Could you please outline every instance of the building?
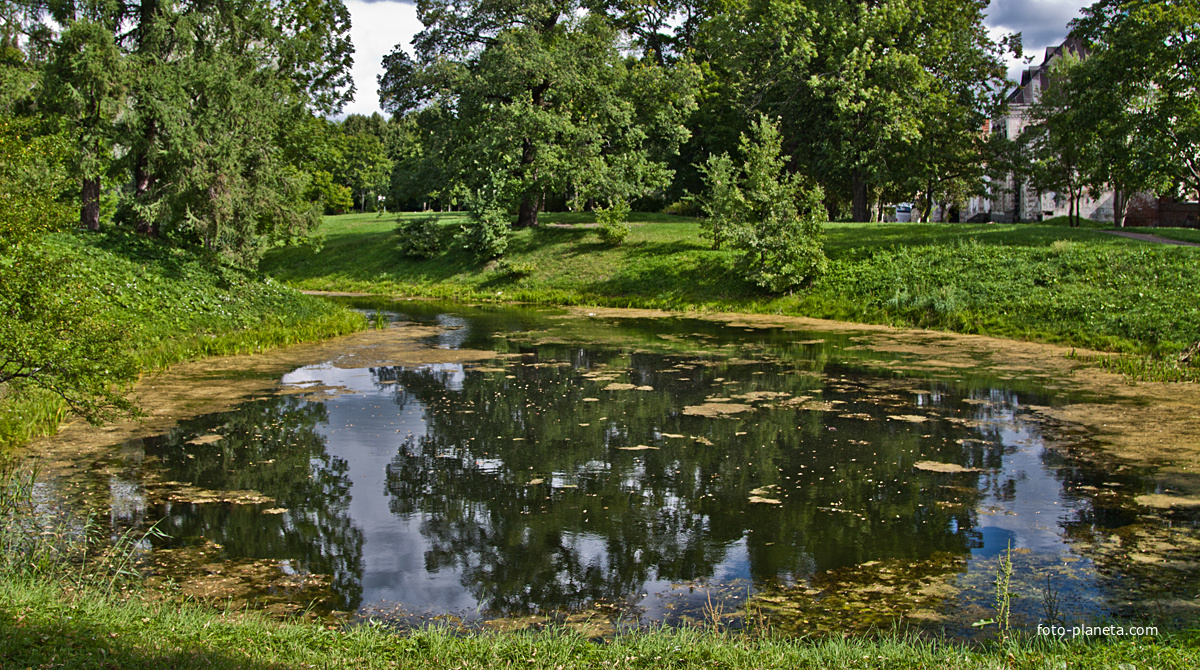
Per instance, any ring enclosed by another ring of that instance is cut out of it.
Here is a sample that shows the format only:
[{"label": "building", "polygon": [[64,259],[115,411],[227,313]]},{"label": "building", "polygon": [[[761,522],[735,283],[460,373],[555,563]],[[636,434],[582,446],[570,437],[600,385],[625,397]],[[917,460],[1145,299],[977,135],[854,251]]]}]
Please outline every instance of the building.
[{"label": "building", "polygon": [[[1067,196],[1051,192],[1040,192],[1011,173],[1006,179],[1003,191],[991,199],[978,199],[967,206],[968,217],[987,212],[992,221],[1038,221],[1048,218],[1067,215],[1069,211],[1069,200]],[[1023,71],[1020,85],[1007,96],[1008,108],[1007,114],[994,120],[991,132],[1002,133],[1010,140],[1016,140],[1029,124],[1029,111],[1031,106],[1040,100],[1042,91],[1049,85],[1051,69],[1055,62],[1069,54],[1081,59],[1087,58],[1087,48],[1075,37],[1070,37],[1059,46],[1047,48],[1042,64]],[[1081,217],[1099,221],[1113,221],[1113,192],[1106,192],[1093,199],[1086,191],[1079,204]]]}]

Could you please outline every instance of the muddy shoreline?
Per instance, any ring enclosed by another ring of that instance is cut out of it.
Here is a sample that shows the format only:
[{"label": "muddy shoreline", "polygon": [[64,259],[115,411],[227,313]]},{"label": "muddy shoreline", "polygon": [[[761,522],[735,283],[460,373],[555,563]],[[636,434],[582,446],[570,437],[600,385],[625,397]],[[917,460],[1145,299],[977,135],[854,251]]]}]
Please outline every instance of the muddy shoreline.
[{"label": "muddy shoreline", "polygon": [[[1133,382],[1120,375],[1087,366],[1067,356],[1072,352],[1087,356],[1095,353],[1062,346],[979,336],[783,316],[725,313],[678,313],[654,309],[568,308],[558,319],[697,319],[749,330],[766,328],[860,334],[856,348],[896,355],[896,360],[878,362],[879,367],[900,374],[937,376],[964,369],[993,373],[1001,377],[1030,377],[1040,379],[1051,389],[1076,391],[1101,400],[1040,409],[1047,417],[1085,429],[1102,452],[1131,466],[1151,468],[1158,488],[1139,502],[1158,508],[1200,506],[1200,385],[1188,383]],[[414,365],[485,360],[496,356],[495,352],[439,349],[421,342],[440,331],[435,325],[399,324],[386,330],[371,330],[314,343],[274,349],[258,354],[215,357],[174,365],[170,369],[142,377],[133,394],[148,416],[97,428],[79,420],[64,425],[56,435],[35,440],[18,452],[37,456],[47,474],[76,463],[81,456],[127,440],[161,433],[180,419],[220,411],[248,399],[279,392],[279,376],[299,366],[326,363],[345,368],[387,365]]]}]

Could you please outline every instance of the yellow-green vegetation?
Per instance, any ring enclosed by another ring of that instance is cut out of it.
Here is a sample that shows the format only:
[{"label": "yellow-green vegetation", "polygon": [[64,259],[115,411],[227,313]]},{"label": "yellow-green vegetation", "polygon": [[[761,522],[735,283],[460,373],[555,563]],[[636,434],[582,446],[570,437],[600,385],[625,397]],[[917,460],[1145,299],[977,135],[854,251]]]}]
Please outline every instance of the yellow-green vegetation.
[{"label": "yellow-green vegetation", "polygon": [[[394,214],[328,217],[324,223],[325,245],[320,251],[296,248],[270,252],[261,266],[265,272],[298,288],[431,296],[473,300],[505,300],[569,304],[780,313],[863,322],[922,327],[1061,343],[1127,354],[1147,355],[1176,367],[1178,355],[1200,339],[1200,249],[1152,244],[1109,235],[1094,229],[1049,224],[911,224],[827,223],[824,227],[829,269],[821,279],[788,295],[770,295],[740,277],[735,268],[735,251],[712,251],[695,220],[667,215],[633,214],[631,234],[620,246],[602,244],[588,214],[543,215],[543,227],[513,232],[505,257],[507,265],[480,264],[468,253],[452,248],[431,258],[405,257],[400,251]],[[449,235],[464,219],[448,213],[438,218]],[[526,269],[522,274],[504,270],[514,265]]]},{"label": "yellow-green vegetation", "polygon": [[[52,309],[42,309],[37,314],[61,314],[77,320],[86,319],[116,347],[103,358],[80,363],[95,372],[96,384],[120,383],[123,378],[108,374],[109,369],[150,370],[195,357],[252,352],[263,348],[324,338],[364,328],[366,322],[361,315],[283,286],[199,250],[178,248],[126,232],[53,234],[43,240],[39,258],[52,263],[53,275],[31,271],[32,281],[45,282]],[[0,449],[22,443],[31,437],[53,431],[70,410],[67,401],[52,390],[16,378],[0,388]],[[82,328],[81,323],[29,322],[29,330],[45,329],[57,341],[53,331],[61,327]],[[82,314],[55,307],[60,302],[76,305],[82,302],[89,308]],[[79,352],[58,347],[53,355],[66,361]]]},{"label": "yellow-green vegetation", "polygon": [[718,633],[694,628],[666,628],[620,634],[606,641],[592,641],[566,628],[534,632],[462,635],[450,627],[399,633],[374,624],[331,628],[304,622],[281,623],[247,613],[224,613],[176,603],[172,598],[148,599],[138,594],[122,597],[91,590],[64,591],[56,584],[7,575],[0,582],[0,655],[9,667],[138,668],[492,668],[509,667],[561,669],[568,668],[996,668],[1126,667],[1185,668],[1200,662],[1200,645],[1195,634],[1164,634],[1154,638],[1097,639],[1066,642],[1022,638],[1002,645],[973,649],[957,644],[890,633],[876,637],[812,640],[775,638],[767,634]]}]

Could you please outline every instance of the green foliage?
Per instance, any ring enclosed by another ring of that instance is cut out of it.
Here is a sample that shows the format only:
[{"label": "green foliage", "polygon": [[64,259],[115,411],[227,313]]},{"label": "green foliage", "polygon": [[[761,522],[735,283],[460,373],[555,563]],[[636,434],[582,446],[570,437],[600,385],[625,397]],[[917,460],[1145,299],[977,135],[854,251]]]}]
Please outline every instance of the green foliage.
[{"label": "green foliage", "polygon": [[1013,549],[1010,540],[1006,550],[997,560],[996,575],[994,585],[994,607],[995,615],[991,618],[973,622],[972,627],[982,627],[990,625],[996,625],[998,629],[998,642],[1003,644],[1012,636],[1011,617],[1011,599],[1016,596],[1011,590],[1011,583],[1014,572],[1012,557]]},{"label": "green foliage", "polygon": [[1191,193],[1200,193],[1200,70],[1193,65],[1200,56],[1200,3],[1195,0],[1153,0],[1131,3],[1102,0],[1083,10],[1084,16],[1072,24],[1076,35],[1089,42],[1093,52],[1082,65],[1083,72],[1073,92],[1078,94],[1077,113],[1090,121],[1094,140],[1100,144],[1102,159],[1093,181],[1103,179],[1132,191],[1183,185]]},{"label": "green foliage", "polygon": [[509,259],[506,258],[498,260],[494,269],[497,273],[510,278],[518,279],[530,276],[536,272],[537,268],[536,264],[531,262],[514,262]]},{"label": "green foliage", "polygon": [[462,226],[456,240],[462,248],[470,252],[477,261],[485,261],[502,256],[508,247],[509,237],[509,217],[505,211],[495,208],[487,208],[471,212],[467,223]]},{"label": "green foliage", "polygon": [[570,201],[648,196],[668,186],[671,176],[663,161],[687,135],[683,118],[692,104],[688,79],[691,68],[678,68],[669,75],[649,62],[625,57],[618,28],[603,14],[585,11],[578,1],[560,3],[520,2],[498,4],[475,0],[459,3],[436,0],[421,6],[419,14],[426,27],[414,40],[415,62],[399,48],[384,59],[387,70],[381,78],[381,98],[387,111],[417,117],[419,144],[411,153],[405,171],[422,176],[407,197],[424,199],[431,191],[445,202],[458,189],[469,191],[494,183],[493,173],[503,173],[495,203],[500,209],[518,211],[517,227],[537,226],[543,193],[565,194]]},{"label": "green foliage", "polygon": [[825,271],[827,263],[821,244],[822,230],[819,223],[823,193],[819,187],[809,185],[801,175],[788,175],[781,154],[781,140],[777,125],[762,115],[752,129],[753,138],[743,136],[741,150],[746,159],[740,171],[726,155],[711,157],[702,168],[708,183],[708,193],[700,200],[707,216],[702,233],[712,240],[716,250],[724,239],[729,239],[732,246],[742,252],[738,263],[745,277],[757,285],[775,293],[787,292],[802,284],[811,283]]},{"label": "green foliage", "polygon": [[45,233],[68,226],[70,210],[57,199],[58,191],[67,180],[65,158],[68,150],[65,138],[61,135],[41,136],[34,134],[32,121],[0,116],[0,254],[23,244],[35,243]]},{"label": "green foliage", "polygon": [[1051,67],[1050,85],[1041,91],[1041,98],[1029,109],[1028,118],[1032,121],[1019,138],[1030,155],[1030,169],[1031,185],[1039,191],[1049,191],[1066,194],[1069,201],[1068,219],[1073,227],[1080,225],[1078,209],[1089,170],[1094,168],[1096,149],[1094,130],[1095,120],[1074,103],[1071,81],[1081,62],[1071,56],[1066,56]]},{"label": "green foliage", "polygon": [[[5,287],[0,293],[0,402],[17,402],[43,409],[32,424],[58,412],[45,412],[45,392],[57,396],[75,413],[94,423],[122,414],[133,414],[134,406],[114,387],[129,383],[137,377],[137,367],[124,348],[128,325],[106,313],[101,296],[94,289],[86,266],[42,243],[47,231],[66,226],[66,209],[54,203],[63,181],[63,144],[54,138],[27,139],[20,131],[20,125],[6,120],[0,124],[0,188],[0,286]],[[0,416],[0,423],[13,424],[8,413]]]},{"label": "green foliage", "polygon": [[[393,165],[392,161],[387,156],[384,144],[377,135],[365,133],[348,133],[345,138],[344,153],[344,173],[349,185],[358,195],[360,212],[367,210],[367,197],[386,192]],[[371,210],[376,204],[371,202]]]},{"label": "green foliage", "polygon": [[486,261],[502,256],[507,249],[510,233],[509,218],[501,203],[512,177],[492,170],[488,175],[488,182],[484,186],[469,193],[465,199],[469,214],[467,220],[456,237],[457,243],[471,254],[476,261]]},{"label": "green foliage", "polygon": [[622,199],[617,199],[607,208],[598,208],[595,212],[596,219],[600,226],[598,234],[602,242],[608,245],[620,245],[629,235],[632,230],[626,220],[630,210],[628,203]]},{"label": "green foliage", "polygon": [[124,345],[129,335],[129,325],[113,318],[107,312],[102,298],[87,282],[91,278],[87,268],[71,259],[42,249],[22,249],[0,258],[0,283],[6,287],[0,299],[0,385],[7,385],[12,393],[20,394],[27,387],[42,389],[56,394],[77,414],[96,424],[119,415],[134,414],[134,407],[115,386],[127,385],[138,377],[138,367]]},{"label": "green foliage", "polygon": [[352,192],[349,187],[334,183],[331,174],[324,170],[316,170],[312,175],[307,200],[319,202],[326,214],[340,214],[349,211],[353,206]]},{"label": "green foliage", "polygon": [[728,154],[709,155],[705,163],[699,166],[706,188],[706,194],[698,199],[703,216],[701,223],[701,236],[711,240],[713,250],[720,250],[734,232],[746,224],[743,218],[746,206],[739,187],[740,169],[736,167]]},{"label": "green foliage", "polygon": [[206,254],[177,248],[117,231],[96,235],[50,235],[36,253],[33,266],[20,257],[10,265],[0,264],[0,275],[12,267],[20,270],[0,295],[4,311],[0,316],[0,350],[10,362],[5,371],[17,370],[13,361],[28,361],[24,367],[42,361],[33,377],[12,379],[0,398],[0,448],[18,444],[39,433],[53,432],[68,406],[88,418],[101,419],[132,408],[112,385],[135,379],[139,370],[160,368],[178,361],[202,356],[247,353],[274,346],[315,340],[362,329],[362,316],[282,286]]},{"label": "green foliage", "polygon": [[987,145],[978,130],[996,112],[996,92],[1006,86],[1001,44],[994,43],[983,23],[983,5],[950,0],[857,2],[788,0],[783,2],[744,2],[707,10],[703,28],[696,33],[695,51],[701,55],[705,78],[695,134],[705,141],[695,143],[697,170],[706,156],[733,152],[738,130],[747,128],[759,112],[781,117],[783,142],[798,170],[812,176],[824,189],[830,205],[850,204],[854,220],[867,221],[870,204],[876,200],[905,201],[920,189],[930,203],[955,191],[978,189]]},{"label": "green foliage", "polygon": [[399,250],[403,255],[420,258],[432,258],[442,253],[445,249],[447,240],[445,228],[439,223],[436,217],[424,217],[418,218],[400,217],[396,231],[399,238]]}]

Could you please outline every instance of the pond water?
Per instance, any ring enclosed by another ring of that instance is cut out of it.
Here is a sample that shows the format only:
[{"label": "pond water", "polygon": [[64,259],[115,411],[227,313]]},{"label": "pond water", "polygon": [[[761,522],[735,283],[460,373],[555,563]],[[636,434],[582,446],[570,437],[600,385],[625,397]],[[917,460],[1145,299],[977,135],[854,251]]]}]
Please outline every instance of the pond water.
[{"label": "pond water", "polygon": [[386,356],[347,358],[297,366],[278,379],[278,392],[257,395],[221,412],[189,417],[161,434],[125,442],[89,476],[102,491],[113,527],[157,525],[169,538],[157,540],[146,569],[196,597],[266,607],[274,611],[346,612],[410,624],[437,618],[506,629],[564,619],[599,634],[623,624],[705,622],[733,626],[765,621],[786,632],[863,631],[900,622],[958,635],[972,634],[971,623],[994,615],[996,570],[1004,558],[1013,562],[1014,624],[1094,622],[1111,615],[1139,616],[1148,593],[1196,592],[1175,573],[1125,570],[1116,560],[1121,534],[1193,521],[1149,513],[1131,501],[1147,488],[1140,470],[1097,457],[1083,432],[1048,418],[1043,409],[1079,399],[1049,379],[944,366],[904,372],[907,354],[872,350],[869,331],[820,332],[681,318],[573,317],[556,311],[404,302],[377,305],[391,322],[381,338],[417,329],[433,363],[387,364]]}]

